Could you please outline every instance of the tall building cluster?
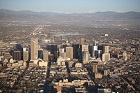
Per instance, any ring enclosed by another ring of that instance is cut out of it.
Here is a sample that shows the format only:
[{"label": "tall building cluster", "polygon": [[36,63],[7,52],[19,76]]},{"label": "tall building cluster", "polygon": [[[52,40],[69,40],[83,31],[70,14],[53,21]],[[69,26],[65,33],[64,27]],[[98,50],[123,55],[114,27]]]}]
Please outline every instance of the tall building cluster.
[{"label": "tall building cluster", "polygon": [[[26,84],[22,86],[22,82],[28,80],[36,81],[34,79],[38,78],[37,82],[41,82],[35,87],[39,86],[42,90],[43,91],[50,91],[54,90],[61,91],[66,87],[70,87],[74,90],[71,91],[81,92],[82,93],[88,91],[85,86],[91,87],[95,86],[98,88],[96,89],[91,90],[93,91],[99,89],[98,91],[102,90],[100,87],[100,83],[102,87],[103,86],[106,86],[107,83],[111,85],[110,82],[106,81],[107,78],[111,80],[118,77],[120,75],[126,75],[129,73],[128,72],[122,64],[125,64],[129,58],[128,53],[129,55],[129,52],[125,50],[120,50],[116,48],[110,49],[113,48],[108,45],[102,44],[97,43],[96,40],[93,44],[91,43],[87,43],[85,39],[81,38],[79,43],[75,43],[65,42],[61,43],[61,44],[57,42],[52,42],[46,43],[45,47],[39,47],[39,40],[36,38],[31,38],[29,46],[23,46],[20,44],[16,44],[10,52],[5,52],[3,55],[4,58],[3,63],[3,67],[9,67],[12,72],[13,68],[17,68],[21,70],[19,74],[20,77],[25,70],[25,76],[18,82],[20,87],[25,87],[30,83],[26,83]],[[14,76],[11,82],[13,81],[13,83],[9,83],[10,86],[14,88],[14,83],[15,85]],[[2,73],[1,72],[0,77],[8,78],[8,75]],[[116,81],[113,86],[113,88],[119,83]],[[139,54],[139,51],[136,52],[138,58]],[[107,89],[107,90],[111,93],[110,87],[109,89]],[[48,85],[45,85],[47,81]],[[78,87],[72,87],[76,85]],[[113,68],[114,64],[116,67]],[[113,57],[117,59],[114,60]],[[37,74],[32,74],[34,73],[39,73]],[[101,79],[103,83],[100,82]],[[51,85],[55,85],[56,86],[51,86]],[[104,91],[106,88],[103,88]],[[51,83],[48,81],[52,81]],[[120,67],[117,66],[120,65]],[[46,89],[43,88],[46,87]],[[42,79],[43,76],[43,81]],[[96,82],[97,79],[97,84]],[[34,83],[33,81],[32,84]]]},{"label": "tall building cluster", "polygon": [[[13,60],[33,61],[40,59],[44,60],[45,62],[50,61],[57,62],[57,59],[60,57],[67,60],[72,60],[77,59],[80,63],[87,64],[92,59],[99,59],[103,61],[104,62],[106,62],[110,60],[109,46],[101,45],[97,45],[96,41],[95,40],[95,44],[86,44],[85,39],[83,38],[81,38],[79,44],[78,43],[68,44],[67,43],[59,45],[55,43],[48,43],[44,49],[39,48],[38,38],[31,38],[30,45],[30,47],[23,47],[19,44],[17,44],[15,48],[10,53],[6,53],[5,52],[4,57],[8,59],[13,58]],[[123,55],[126,56],[126,55],[125,51]],[[125,58],[126,60],[126,57]]]}]

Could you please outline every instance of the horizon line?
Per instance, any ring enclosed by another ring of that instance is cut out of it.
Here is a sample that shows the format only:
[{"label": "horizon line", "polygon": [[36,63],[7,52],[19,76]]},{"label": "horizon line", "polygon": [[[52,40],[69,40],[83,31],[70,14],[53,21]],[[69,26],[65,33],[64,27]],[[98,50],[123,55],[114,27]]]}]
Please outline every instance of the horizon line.
[{"label": "horizon line", "polygon": [[83,11],[79,12],[68,12],[54,11],[46,11],[44,10],[40,11],[28,10],[29,9],[19,10],[7,9],[1,8],[0,10],[5,10],[18,12],[23,11],[27,11],[39,13],[45,12],[48,13],[46,12],[55,13],[68,14],[82,14],[91,13],[104,12],[110,12],[121,13],[134,12],[138,12],[139,14],[140,11],[132,11],[134,10],[130,11],[116,11],[112,10],[102,11],[98,11],[90,10],[86,12],[86,11],[81,12]]}]

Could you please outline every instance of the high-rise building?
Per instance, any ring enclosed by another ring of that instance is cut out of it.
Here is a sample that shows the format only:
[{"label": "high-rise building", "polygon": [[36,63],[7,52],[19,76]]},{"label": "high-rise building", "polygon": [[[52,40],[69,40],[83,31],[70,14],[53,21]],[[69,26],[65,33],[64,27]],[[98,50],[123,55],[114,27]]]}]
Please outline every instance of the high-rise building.
[{"label": "high-rise building", "polygon": [[49,54],[48,56],[48,60],[49,64],[51,61],[52,63],[54,59],[54,55],[53,54]]},{"label": "high-rise building", "polygon": [[82,38],[80,40],[80,45],[84,45],[85,44],[85,40],[86,39]]},{"label": "high-rise building", "polygon": [[31,60],[36,60],[38,57],[38,39],[36,38],[32,38],[31,41]]},{"label": "high-rise building", "polygon": [[84,64],[88,63],[89,59],[89,52],[88,51],[84,51],[83,54],[83,58],[82,59]]},{"label": "high-rise building", "polygon": [[104,53],[102,55],[102,61],[106,62],[110,60],[110,59],[109,46],[104,46]]},{"label": "high-rise building", "polygon": [[102,58],[102,50],[98,50],[98,58]]},{"label": "high-rise building", "polygon": [[29,59],[29,53],[26,48],[23,48],[23,61],[28,61]]},{"label": "high-rise building", "polygon": [[58,54],[58,48],[56,44],[48,44],[47,46],[47,50],[50,51],[51,54],[53,54],[53,61],[56,62],[58,57],[59,52]]},{"label": "high-rise building", "polygon": [[64,53],[64,48],[59,48],[59,56],[63,57],[62,56],[61,54]]},{"label": "high-rise building", "polygon": [[17,50],[20,51],[21,55],[21,60],[23,60],[23,48],[21,44],[16,44],[15,49],[13,50]]},{"label": "high-rise building", "polygon": [[10,53],[6,53],[5,51],[4,55],[4,59],[5,59],[9,60],[11,57]]},{"label": "high-rise building", "polygon": [[82,57],[83,59],[83,53],[84,51],[88,51],[89,50],[88,47],[89,49],[88,45],[80,45],[79,52],[79,62],[83,62]]},{"label": "high-rise building", "polygon": [[127,52],[125,50],[123,53],[123,60],[127,61]]},{"label": "high-rise building", "polygon": [[66,57],[66,53],[64,48],[59,48],[59,56],[65,59]]},{"label": "high-rise building", "polygon": [[110,53],[103,53],[102,57],[102,61],[105,61],[106,62],[110,60]]},{"label": "high-rise building", "polygon": [[28,51],[24,51],[23,54],[23,59],[24,61],[28,61],[29,57],[29,52]]},{"label": "high-rise building", "polygon": [[38,58],[43,59],[43,49],[38,49]]},{"label": "high-rise building", "polygon": [[73,49],[73,58],[78,59],[79,57],[79,44],[74,44],[72,45]]},{"label": "high-rise building", "polygon": [[104,46],[104,53],[109,53],[109,46]]},{"label": "high-rise building", "polygon": [[66,57],[72,59],[73,59],[73,47],[66,47]]},{"label": "high-rise building", "polygon": [[46,63],[48,60],[48,56],[50,53],[50,52],[44,49],[43,52],[43,59]]},{"label": "high-rise building", "polygon": [[94,58],[98,58],[97,57],[98,46],[93,46],[93,52],[92,53],[94,54],[92,54]]},{"label": "high-rise building", "polygon": [[90,44],[88,49],[90,50],[88,50],[91,57],[93,57],[93,46],[94,45]]},{"label": "high-rise building", "polygon": [[93,66],[93,73],[98,73],[98,63],[94,63]]},{"label": "high-rise building", "polygon": [[88,47],[89,49],[88,45],[81,45],[82,51],[83,52],[84,51],[88,51],[89,50]]},{"label": "high-rise building", "polygon": [[21,52],[19,51],[14,51],[13,55],[13,59],[16,60],[21,60]]},{"label": "high-rise building", "polygon": [[104,46],[102,45],[98,45],[98,50],[102,50],[103,51],[104,50]]}]

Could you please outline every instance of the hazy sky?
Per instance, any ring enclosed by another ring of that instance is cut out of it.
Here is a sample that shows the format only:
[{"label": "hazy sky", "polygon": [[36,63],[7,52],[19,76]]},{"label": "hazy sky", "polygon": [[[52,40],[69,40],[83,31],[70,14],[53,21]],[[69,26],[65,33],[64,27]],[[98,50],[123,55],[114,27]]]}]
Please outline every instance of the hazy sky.
[{"label": "hazy sky", "polygon": [[140,12],[140,0],[0,0],[0,9],[4,9],[17,10],[29,10],[42,12],[41,11],[53,12],[57,12],[72,13],[87,12],[104,11],[116,11],[121,12],[132,11],[136,11]]}]

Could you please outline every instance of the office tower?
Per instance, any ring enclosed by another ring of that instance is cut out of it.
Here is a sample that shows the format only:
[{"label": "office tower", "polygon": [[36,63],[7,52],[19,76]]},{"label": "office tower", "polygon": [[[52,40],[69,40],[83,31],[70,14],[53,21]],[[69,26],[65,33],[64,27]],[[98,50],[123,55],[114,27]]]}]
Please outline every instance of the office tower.
[{"label": "office tower", "polygon": [[14,51],[15,50],[20,51],[21,55],[19,56],[21,56],[21,60],[23,60],[23,46],[22,48],[21,44],[16,44]]},{"label": "office tower", "polygon": [[93,73],[98,73],[98,63],[94,63],[93,66]]},{"label": "office tower", "polygon": [[88,51],[89,49],[88,50],[88,45],[80,45],[79,52],[79,62],[83,62],[82,57],[83,59],[83,53],[84,51]]},{"label": "office tower", "polygon": [[97,58],[98,56],[98,45],[97,47],[96,42],[95,40],[94,46],[92,48],[92,57]]},{"label": "office tower", "polygon": [[98,58],[101,58],[102,60],[102,55],[104,51],[104,46],[102,45],[98,45]]},{"label": "office tower", "polygon": [[102,50],[98,50],[98,58],[102,58]]},{"label": "office tower", "polygon": [[110,53],[103,53],[102,56],[102,61],[105,61],[106,62],[110,60]]},{"label": "office tower", "polygon": [[73,58],[78,59],[79,57],[79,44],[74,44],[72,45],[73,49]]},{"label": "office tower", "polygon": [[102,61],[105,61],[106,62],[110,60],[110,59],[109,46],[104,46],[104,52],[102,56]]},{"label": "office tower", "polygon": [[51,61],[52,63],[54,59],[54,55],[53,54],[49,54],[48,56],[48,60],[49,64]]},{"label": "office tower", "polygon": [[109,46],[104,46],[104,53],[109,53]]},{"label": "office tower", "polygon": [[6,53],[5,51],[4,55],[4,59],[5,59],[9,60],[11,57],[10,53]]},{"label": "office tower", "polygon": [[39,49],[38,52],[38,58],[43,59],[43,49]]},{"label": "office tower", "polygon": [[23,54],[23,61],[28,61],[29,59],[29,52],[28,51],[24,51]]},{"label": "office tower", "polygon": [[82,53],[84,51],[88,51],[89,49],[88,50],[88,45],[81,45],[82,49]]},{"label": "office tower", "polygon": [[88,50],[91,57],[93,57],[93,46],[94,45],[90,44],[88,49],[90,50]]},{"label": "office tower", "polygon": [[51,54],[53,54],[53,61],[56,62],[57,61],[58,53],[58,49],[56,44],[48,44],[47,46],[47,50],[50,51]]},{"label": "office tower", "polygon": [[48,56],[50,53],[50,52],[44,49],[43,52],[43,59],[46,63],[48,60]]},{"label": "office tower", "polygon": [[61,55],[63,52],[64,54],[64,48],[59,48],[59,56],[63,57]]},{"label": "office tower", "polygon": [[65,59],[66,57],[66,53],[64,48],[59,48],[59,56]]},{"label": "office tower", "polygon": [[38,57],[38,39],[36,38],[32,38],[31,41],[31,60],[36,60]]},{"label": "office tower", "polygon": [[66,47],[66,57],[72,59],[73,59],[73,47]]},{"label": "office tower", "polygon": [[29,53],[26,48],[23,48],[23,61],[28,61],[29,59]]},{"label": "office tower", "polygon": [[104,72],[104,76],[105,76],[109,75],[110,71],[109,69],[105,69]]},{"label": "office tower", "polygon": [[86,39],[82,38],[80,40],[80,45],[84,45],[85,44],[85,40]]},{"label": "office tower", "polygon": [[96,58],[97,60],[98,56],[98,50],[96,50],[94,51],[95,55],[94,53],[94,58]]},{"label": "office tower", "polygon": [[125,50],[123,53],[123,60],[127,61],[127,52]]},{"label": "office tower", "polygon": [[89,52],[88,51],[84,51],[83,54],[83,55],[82,59],[84,64],[88,63],[89,59]]},{"label": "office tower", "polygon": [[13,55],[13,59],[16,60],[21,60],[21,52],[19,51],[14,51]]},{"label": "office tower", "polygon": [[97,58],[97,56],[98,46],[93,46],[92,51],[93,55],[92,53],[92,57]]},{"label": "office tower", "polygon": [[98,50],[100,50],[104,51],[104,46],[102,45],[98,45]]}]

